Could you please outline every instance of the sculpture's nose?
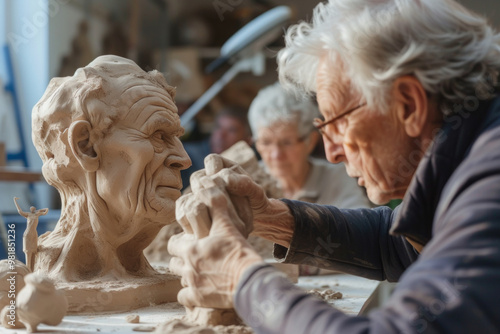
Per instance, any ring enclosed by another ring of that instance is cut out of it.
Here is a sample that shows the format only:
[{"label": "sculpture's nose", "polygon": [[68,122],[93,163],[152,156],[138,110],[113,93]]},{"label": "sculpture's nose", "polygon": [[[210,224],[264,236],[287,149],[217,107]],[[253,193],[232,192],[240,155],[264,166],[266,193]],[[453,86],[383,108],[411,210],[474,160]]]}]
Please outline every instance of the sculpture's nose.
[{"label": "sculpture's nose", "polygon": [[169,155],[165,160],[165,166],[171,168],[182,170],[189,168],[192,164],[191,160],[187,154],[183,147],[179,151]]}]

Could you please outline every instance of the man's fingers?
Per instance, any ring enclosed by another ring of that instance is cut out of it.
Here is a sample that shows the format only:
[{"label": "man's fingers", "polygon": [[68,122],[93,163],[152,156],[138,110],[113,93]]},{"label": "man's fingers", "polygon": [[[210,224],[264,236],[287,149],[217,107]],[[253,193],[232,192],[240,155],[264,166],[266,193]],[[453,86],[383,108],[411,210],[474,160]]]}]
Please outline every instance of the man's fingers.
[{"label": "man's fingers", "polygon": [[204,203],[196,202],[186,214],[186,217],[189,222],[194,234],[195,234],[196,238],[200,239],[206,237],[209,233],[210,229],[212,225],[212,221],[209,213],[209,209],[207,207]]},{"label": "man's fingers", "polygon": [[186,287],[197,287],[196,282],[196,273],[193,269],[189,268],[185,269],[181,278],[181,286]]},{"label": "man's fingers", "polygon": [[193,172],[190,178],[190,184],[192,192],[195,192],[199,190],[200,188],[199,179],[207,176],[205,169],[201,169],[203,170],[200,170]]},{"label": "man's fingers", "polygon": [[245,197],[252,199],[259,200],[263,200],[267,198],[264,191],[262,187],[254,182],[248,175],[244,175],[233,173],[226,172],[228,173],[219,173],[220,176],[224,181],[226,185],[226,189],[229,194]]},{"label": "man's fingers", "polygon": [[247,174],[247,172],[237,163],[220,155],[216,154],[211,154],[206,157],[204,161],[205,165],[205,172],[207,176],[211,176],[219,172],[224,169],[231,169],[238,173]]},{"label": "man's fingers", "polygon": [[246,239],[253,229],[253,213],[247,198],[238,196],[232,196],[232,203],[235,209],[233,212],[232,209],[229,213],[231,218],[235,225]]},{"label": "man's fingers", "polygon": [[183,229],[185,233],[193,234],[193,230],[188,218],[187,219],[187,214],[190,210],[190,204],[192,203],[194,195],[193,193],[189,193],[180,197],[175,204],[176,208],[175,209],[176,219]]},{"label": "man's fingers", "polygon": [[191,308],[198,306],[203,305],[202,303],[203,299],[196,289],[188,286],[189,287],[185,287],[178,292],[177,298],[178,302],[186,307]]},{"label": "man's fingers", "polygon": [[[224,188],[224,181],[219,178],[212,178],[204,176],[197,180],[199,189],[196,193],[192,193],[181,196],[176,203],[176,218],[179,223],[185,232],[189,234],[193,234],[200,239],[208,235],[211,228],[213,219],[210,213],[211,207],[215,205],[220,201],[228,202],[228,196]],[[227,203],[223,206],[227,211],[229,207],[233,212],[234,210],[231,203]]]},{"label": "man's fingers", "polygon": [[181,233],[172,236],[168,242],[167,249],[170,255],[178,257],[183,258],[187,253],[189,249],[193,247],[196,242],[196,237],[192,234]]},{"label": "man's fingers", "polygon": [[184,267],[184,262],[181,258],[177,257],[172,257],[170,260],[169,264],[169,268],[172,273],[176,275],[181,276],[183,275]]},{"label": "man's fingers", "polygon": [[228,191],[237,195],[242,196],[248,195],[248,191],[255,187],[253,180],[249,176],[227,172],[220,174],[221,178],[225,181],[226,185]]},{"label": "man's fingers", "polygon": [[[217,176],[199,178],[199,182],[203,189],[198,190],[197,198],[205,204],[202,211],[204,217],[198,217],[187,215],[190,221],[193,229],[200,229],[197,234],[201,238],[207,236],[213,227],[216,221],[219,225],[224,222],[223,226],[230,225],[237,228],[246,238],[252,229],[251,221],[248,222],[249,227],[241,220],[240,213],[248,220],[251,220],[252,214],[246,198],[242,197],[231,199],[225,189],[225,183],[223,179]],[[232,200],[241,207],[238,213]],[[201,224],[201,218],[207,219],[205,220],[211,224]],[[192,224],[195,220],[198,224]]]},{"label": "man's fingers", "polygon": [[[211,197],[210,202],[209,208],[210,214],[212,218],[212,227],[209,232],[211,234],[220,234],[222,230],[226,237],[228,234],[235,235],[240,234],[245,234],[245,229],[244,224],[238,216],[229,198],[225,195],[220,195]],[[238,230],[241,229],[242,231]]]},{"label": "man's fingers", "polygon": [[[207,205],[203,201],[206,196],[206,190],[203,188],[194,193],[183,195],[176,203],[176,218],[179,223],[185,232],[193,234],[198,238],[202,238],[208,235],[212,223]],[[206,176],[201,179],[207,180],[211,182]]]},{"label": "man's fingers", "polygon": [[224,158],[221,156],[217,154],[211,154],[204,158],[205,169],[206,175],[210,176],[218,172],[225,167],[224,164]]},{"label": "man's fingers", "polygon": [[235,173],[243,175],[247,175],[249,176],[248,172],[242,167],[238,164],[234,164],[233,166],[226,168],[229,170]]},{"label": "man's fingers", "polygon": [[233,172],[241,174],[248,175],[248,174],[240,165],[235,162],[221,156],[217,154],[211,154],[204,158],[205,169],[200,170],[195,172],[191,175],[190,180],[190,185],[193,192],[197,191],[205,185],[199,183],[201,179],[207,176],[213,176],[223,170],[229,169]]}]

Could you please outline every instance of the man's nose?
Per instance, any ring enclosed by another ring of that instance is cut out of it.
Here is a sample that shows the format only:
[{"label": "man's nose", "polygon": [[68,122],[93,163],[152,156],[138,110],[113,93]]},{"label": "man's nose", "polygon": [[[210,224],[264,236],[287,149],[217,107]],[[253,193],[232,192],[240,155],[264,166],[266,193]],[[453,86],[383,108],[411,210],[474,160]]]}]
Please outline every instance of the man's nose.
[{"label": "man's nose", "polygon": [[344,162],[346,161],[346,157],[345,152],[343,146],[341,142],[335,142],[330,140],[326,140],[324,144],[325,148],[325,153],[327,160],[331,162],[332,163],[337,163]]}]

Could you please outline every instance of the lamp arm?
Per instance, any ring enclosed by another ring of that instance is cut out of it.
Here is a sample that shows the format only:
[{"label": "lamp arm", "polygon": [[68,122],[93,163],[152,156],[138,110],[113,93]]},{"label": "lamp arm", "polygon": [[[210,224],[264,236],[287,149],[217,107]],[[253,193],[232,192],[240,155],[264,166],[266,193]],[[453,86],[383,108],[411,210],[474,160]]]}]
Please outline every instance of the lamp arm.
[{"label": "lamp arm", "polygon": [[181,126],[185,127],[197,114],[201,109],[205,106],[238,74],[241,72],[246,72],[251,71],[256,75],[262,75],[264,72],[265,62],[265,58],[261,51],[250,57],[244,58],[238,61],[226,71],[222,77],[218,80],[199,98],[180,116]]}]

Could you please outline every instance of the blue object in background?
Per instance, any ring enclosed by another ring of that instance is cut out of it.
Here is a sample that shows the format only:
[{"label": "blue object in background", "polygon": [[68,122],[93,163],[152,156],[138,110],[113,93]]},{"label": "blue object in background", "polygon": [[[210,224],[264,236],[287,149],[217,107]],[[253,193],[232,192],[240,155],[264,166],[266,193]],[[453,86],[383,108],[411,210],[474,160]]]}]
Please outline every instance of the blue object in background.
[{"label": "blue object in background", "polygon": [[5,90],[11,94],[15,113],[15,119],[19,136],[20,144],[20,150],[17,152],[7,152],[6,156],[8,161],[17,160],[21,160],[24,167],[29,167],[28,159],[26,150],[26,146],[23,128],[23,122],[21,116],[21,111],[17,94],[16,87],[15,78],[11,55],[10,49],[8,44],[3,46],[5,60],[7,64],[8,81],[5,85]]}]

